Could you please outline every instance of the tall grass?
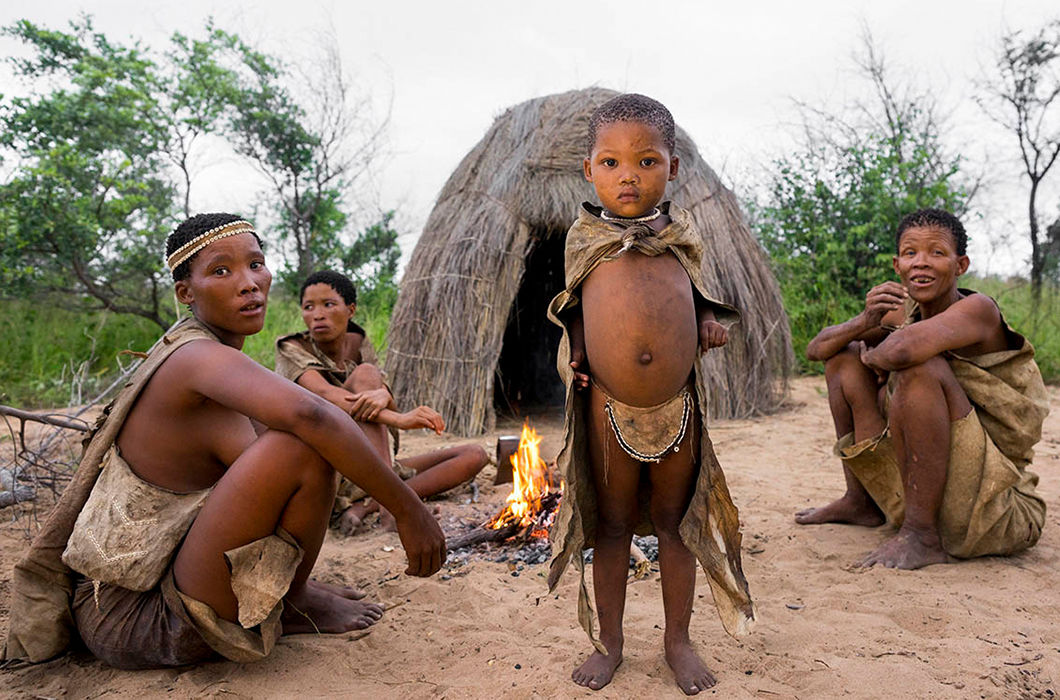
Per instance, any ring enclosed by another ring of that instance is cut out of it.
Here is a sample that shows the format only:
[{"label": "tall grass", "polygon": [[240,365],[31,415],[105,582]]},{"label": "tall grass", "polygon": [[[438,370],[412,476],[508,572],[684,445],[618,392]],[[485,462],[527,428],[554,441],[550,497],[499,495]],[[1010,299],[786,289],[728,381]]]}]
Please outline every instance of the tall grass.
[{"label": "tall grass", "polygon": [[[0,355],[0,403],[26,408],[64,406],[88,400],[109,384],[132,359],[121,355],[121,350],[145,351],[161,334],[153,323],[136,317],[103,312],[81,313],[55,304],[16,300],[0,300],[0,334],[4,351]],[[1060,383],[1060,289],[1045,287],[1037,313],[1033,311],[1030,287],[1026,281],[965,276],[960,284],[996,298],[1008,323],[1032,342],[1036,349],[1036,359],[1047,383]],[[824,324],[841,322],[861,309],[861,302],[822,294],[815,305],[806,295],[784,290],[799,367],[805,373],[821,372],[821,363],[809,363],[805,357],[806,345]],[[304,329],[297,301],[281,289],[271,293],[263,332],[247,338],[243,351],[266,368],[274,367],[274,344],[276,337]],[[392,300],[389,296],[365,296],[358,307],[356,319],[366,330],[382,361],[385,355]]]},{"label": "tall grass", "polygon": [[159,327],[146,319],[104,312],[82,313],[54,303],[17,300],[0,300],[0,336],[4,350],[0,355],[0,402],[21,407],[63,406],[89,400],[120,372],[120,366],[130,364],[131,358],[119,356],[120,350],[129,349],[142,351],[148,348],[159,335]]},{"label": "tall grass", "polygon": [[1045,381],[1053,384],[1060,383],[1060,290],[1055,286],[1045,285],[1037,310],[1033,308],[1030,284],[1025,279],[1003,280],[995,277],[977,278],[966,276],[960,282],[962,287],[973,289],[995,298],[1007,323],[1023,335],[1035,346],[1035,357]]},{"label": "tall grass", "polygon": [[[124,350],[146,351],[162,333],[154,323],[137,317],[103,312],[79,313],[56,304],[17,300],[0,300],[0,335],[3,351],[0,355],[0,403],[25,408],[66,406],[89,400],[110,384],[133,359],[120,353]],[[268,369],[274,367],[274,344],[277,337],[305,329],[296,300],[280,289],[271,293],[264,328],[260,333],[247,338],[243,351]],[[356,319],[367,331],[382,360],[385,352],[390,307],[366,300],[366,304],[358,306]]]}]

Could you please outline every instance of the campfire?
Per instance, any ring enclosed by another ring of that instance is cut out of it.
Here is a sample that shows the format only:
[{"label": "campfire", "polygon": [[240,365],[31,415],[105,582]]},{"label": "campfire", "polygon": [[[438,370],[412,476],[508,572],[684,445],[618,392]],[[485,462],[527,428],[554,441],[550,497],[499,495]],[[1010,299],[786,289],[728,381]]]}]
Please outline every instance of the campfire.
[{"label": "campfire", "polygon": [[448,546],[450,550],[488,541],[514,540],[524,543],[534,538],[546,538],[562,493],[562,483],[540,456],[539,445],[542,439],[528,423],[524,423],[517,450],[511,457],[513,488],[506,500],[506,506],[481,526],[461,536],[450,539]]}]

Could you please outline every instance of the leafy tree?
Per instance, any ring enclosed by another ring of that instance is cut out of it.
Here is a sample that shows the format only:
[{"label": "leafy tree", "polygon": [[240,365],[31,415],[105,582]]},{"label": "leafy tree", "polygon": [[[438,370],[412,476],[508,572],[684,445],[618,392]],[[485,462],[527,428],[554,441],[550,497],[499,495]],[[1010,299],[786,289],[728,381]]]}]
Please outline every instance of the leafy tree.
[{"label": "leafy tree", "polygon": [[211,21],[207,21],[205,38],[190,38],[178,32],[174,34],[160,69],[158,82],[159,92],[165,99],[164,109],[160,110],[161,123],[155,126],[167,136],[163,142],[164,151],[180,174],[183,193],[182,211],[185,218],[191,217],[190,198],[192,174],[191,161],[196,142],[206,135],[218,133],[223,122],[222,118],[238,94],[237,80],[232,70],[223,65],[223,55],[228,46],[228,36],[216,30]]},{"label": "leafy tree", "polygon": [[901,217],[919,208],[932,206],[963,214],[976,187],[961,175],[959,157],[948,155],[941,144],[939,124],[930,98],[892,83],[871,41],[866,39],[866,53],[858,64],[874,89],[875,103],[857,103],[850,111],[837,115],[803,105],[804,126],[802,146],[792,155],[776,160],[769,175],[764,198],[748,205],[754,229],[770,255],[780,283],[802,369],[811,369],[802,355],[806,344],[821,328],[853,317],[863,306],[865,294],[875,285],[893,277],[891,262],[895,249],[894,233]]},{"label": "leafy tree", "polygon": [[378,222],[366,228],[342,253],[342,264],[364,295],[385,294],[384,289],[392,289],[396,294],[396,285],[395,280],[400,253],[400,249],[397,243],[398,234],[392,225],[394,211],[385,212]]},{"label": "leafy tree", "polygon": [[72,23],[70,33],[47,30],[23,20],[3,30],[33,48],[32,57],[10,60],[18,74],[37,89],[30,96],[12,98],[0,110],[0,144],[16,157],[14,178],[0,188],[0,288],[9,293],[75,293],[77,302],[87,307],[136,314],[167,328],[169,319],[162,302],[169,290],[162,277],[159,250],[174,221],[174,189],[166,170],[162,146],[165,140],[153,61],[139,45],[122,46],[93,31],[89,18]]},{"label": "leafy tree", "polygon": [[979,104],[991,118],[1014,135],[1018,143],[1021,164],[1030,184],[1028,195],[1028,233],[1031,246],[1031,278],[1032,294],[1035,304],[1039,300],[1049,252],[1048,241],[1043,237],[1039,217],[1037,200],[1041,185],[1060,155],[1060,20],[1054,20],[1031,35],[1018,31],[1007,33],[1001,37],[996,63],[997,75],[982,82],[988,97],[979,100]]},{"label": "leafy tree", "polygon": [[[12,156],[13,178],[0,188],[0,294],[54,293],[79,306],[140,315],[165,328],[170,324],[169,285],[159,254],[165,236],[181,216],[189,216],[194,160],[206,135],[224,138],[267,177],[272,186],[266,198],[277,215],[281,258],[288,259],[280,275],[291,287],[317,266],[343,267],[349,255],[354,269],[361,270],[366,249],[381,243],[380,232],[391,231],[389,215],[367,234],[375,243],[346,241],[350,224],[346,201],[353,185],[370,169],[381,145],[386,123],[369,119],[369,101],[353,98],[333,39],[307,77],[207,22],[204,34],[195,38],[176,33],[164,54],[154,55],[137,43],[125,46],[111,42],[85,17],[72,23],[68,32],[48,30],[23,20],[2,31],[31,47],[31,58],[9,60],[33,93],[0,103],[0,146]],[[376,265],[391,286],[397,252],[386,252]],[[289,86],[302,86],[297,99]]]},{"label": "leafy tree", "polygon": [[1055,282],[1060,280],[1060,217],[1047,227],[1044,246],[1045,257],[1044,270]]},{"label": "leafy tree", "polygon": [[340,266],[354,281],[358,290],[358,315],[380,353],[384,353],[386,348],[386,332],[391,314],[398,294],[397,271],[400,249],[397,243],[397,233],[392,224],[394,212],[390,211],[383,214],[380,220],[364,229],[352,243],[342,251],[342,260]]},{"label": "leafy tree", "polygon": [[[236,37],[216,32],[239,59],[233,70],[238,76],[238,87],[232,94],[233,110],[225,132],[238,153],[246,157],[271,183],[271,198],[279,217],[279,235],[289,257],[289,266],[281,273],[288,287],[294,287],[313,270],[341,259],[343,248],[341,233],[348,224],[348,215],[343,209],[343,200],[356,182],[371,169],[382,143],[387,120],[376,123],[368,113],[371,106],[365,97],[355,97],[341,64],[335,38],[323,44],[323,57],[309,70],[297,76],[275,59],[250,47]],[[303,98],[300,102],[290,88],[291,83],[302,87]]]}]

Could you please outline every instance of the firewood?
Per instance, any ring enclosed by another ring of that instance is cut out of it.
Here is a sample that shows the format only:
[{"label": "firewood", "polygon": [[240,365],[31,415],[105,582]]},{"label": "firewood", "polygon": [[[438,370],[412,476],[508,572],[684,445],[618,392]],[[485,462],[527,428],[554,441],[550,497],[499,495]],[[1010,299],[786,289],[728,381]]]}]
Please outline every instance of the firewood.
[{"label": "firewood", "polygon": [[509,538],[518,533],[521,528],[516,523],[503,528],[497,529],[488,529],[481,526],[461,535],[447,539],[447,549],[451,551],[465,547],[487,542],[501,541]]}]

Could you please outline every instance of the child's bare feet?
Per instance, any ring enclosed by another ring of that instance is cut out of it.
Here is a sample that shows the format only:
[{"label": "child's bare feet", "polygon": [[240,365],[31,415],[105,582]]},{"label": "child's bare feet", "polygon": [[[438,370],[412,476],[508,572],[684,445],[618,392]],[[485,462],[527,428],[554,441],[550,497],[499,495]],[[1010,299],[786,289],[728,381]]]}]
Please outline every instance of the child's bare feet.
[{"label": "child's bare feet", "polygon": [[845,523],[872,527],[882,525],[885,521],[883,514],[875,503],[868,498],[846,495],[824,506],[806,509],[799,511],[795,514],[795,521],[799,524]]},{"label": "child's bare feet", "polygon": [[675,676],[677,684],[686,695],[694,695],[714,686],[716,682],[715,678],[693,648],[690,642],[686,641],[666,644],[665,657]]},{"label": "child's bare feet", "polygon": [[878,564],[888,568],[896,568],[910,570],[921,568],[930,564],[947,563],[953,560],[942,547],[937,533],[921,533],[909,528],[904,527],[898,532],[861,560],[857,566],[868,568]]},{"label": "child's bare feet", "polygon": [[336,593],[331,586],[312,581],[289,592],[285,599],[282,620],[284,634],[313,633],[338,633],[367,628],[379,620],[383,612],[382,605],[352,599],[346,595]]},{"label": "child's bare feet", "polygon": [[611,681],[616,670],[622,662],[622,655],[621,650],[614,654],[605,655],[595,650],[590,657],[572,672],[572,678],[576,684],[595,690],[601,689]]}]

